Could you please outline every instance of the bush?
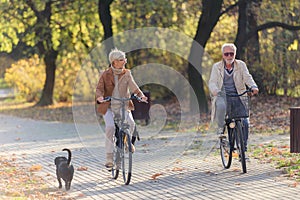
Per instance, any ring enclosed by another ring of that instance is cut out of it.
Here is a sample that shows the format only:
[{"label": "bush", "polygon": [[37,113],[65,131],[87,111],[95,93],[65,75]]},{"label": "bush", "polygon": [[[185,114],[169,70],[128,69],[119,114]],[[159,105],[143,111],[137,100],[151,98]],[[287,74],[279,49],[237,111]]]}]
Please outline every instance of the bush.
[{"label": "bush", "polygon": [[19,60],[19,61],[11,65],[11,67],[6,70],[4,79],[8,86],[13,87],[17,90],[16,94],[16,98],[20,99],[24,99],[29,102],[37,101],[43,88],[43,86],[45,79],[45,66],[43,62],[39,59],[38,55],[34,55],[32,58]]},{"label": "bush", "polygon": [[[45,65],[43,61],[37,56],[39,55],[34,55],[32,58],[19,60],[19,61],[11,65],[11,67],[6,70],[4,81],[5,80],[9,87],[13,87],[16,91],[16,97],[20,100],[24,100],[28,102],[38,101],[41,95],[43,88],[46,76],[45,69]],[[62,102],[66,102],[71,101],[73,93],[73,88],[77,73],[80,68],[80,63],[78,60],[78,56],[70,53],[64,56],[60,56],[57,60],[57,67],[56,72],[55,85],[53,97],[55,101]]]}]

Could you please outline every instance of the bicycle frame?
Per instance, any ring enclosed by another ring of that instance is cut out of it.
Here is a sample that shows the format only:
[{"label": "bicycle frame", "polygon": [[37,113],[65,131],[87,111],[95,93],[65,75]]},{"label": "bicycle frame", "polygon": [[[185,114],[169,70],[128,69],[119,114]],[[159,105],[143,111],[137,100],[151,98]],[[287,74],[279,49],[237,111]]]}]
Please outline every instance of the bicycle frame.
[{"label": "bicycle frame", "polygon": [[[116,98],[112,97],[110,98],[116,100],[120,101],[121,105],[121,116],[115,116],[114,120],[115,122],[116,128],[116,132],[115,136],[116,140],[116,147],[114,153],[114,166],[112,169],[112,177],[115,179],[119,178],[118,177],[120,167],[121,167],[123,176],[123,179],[126,186],[130,183],[132,171],[132,150],[130,134],[129,127],[130,127],[128,123],[125,123],[126,112],[125,107],[125,103],[131,99],[132,98]],[[127,147],[127,151],[128,155],[126,155],[126,149]]]},{"label": "bicycle frame", "polygon": [[[225,120],[225,124],[223,129],[223,133],[227,131],[228,139],[224,138],[225,137],[220,137],[220,152],[222,160],[223,166],[228,169],[230,167],[232,160],[232,153],[236,150],[238,150],[239,158],[241,162],[242,166],[243,173],[247,173],[246,165],[245,156],[245,152],[244,133],[243,122],[242,124],[243,119],[249,117],[249,113],[247,114],[244,113],[240,115],[236,115],[227,113]],[[238,95],[233,95],[230,97],[234,97],[239,98],[246,93],[252,90],[250,89]]]}]

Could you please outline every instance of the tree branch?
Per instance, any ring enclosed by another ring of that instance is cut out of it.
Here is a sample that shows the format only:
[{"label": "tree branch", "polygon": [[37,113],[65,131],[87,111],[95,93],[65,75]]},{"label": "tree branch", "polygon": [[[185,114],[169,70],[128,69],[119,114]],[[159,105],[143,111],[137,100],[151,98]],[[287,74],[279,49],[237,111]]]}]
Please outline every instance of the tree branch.
[{"label": "tree branch", "polygon": [[41,14],[36,8],[33,2],[31,1],[33,0],[28,0],[24,2],[28,5],[38,18],[41,18]]},{"label": "tree branch", "polygon": [[288,30],[295,31],[300,30],[300,25],[298,26],[294,26],[280,22],[270,22],[263,24],[257,27],[256,32],[258,32],[262,30],[269,29],[267,28],[281,27]]},{"label": "tree branch", "polygon": [[268,22],[264,24],[257,26],[258,27],[254,30],[249,32],[245,38],[246,38],[244,42],[247,42],[250,38],[254,36],[260,31],[271,28],[277,27],[281,27],[288,30],[292,31],[296,31],[300,30],[300,24],[299,26],[295,26],[287,24],[281,22],[277,22],[273,21],[275,22]]},{"label": "tree branch", "polygon": [[235,8],[237,5],[238,7],[238,2],[236,2],[236,3],[231,5],[224,10],[224,11],[219,14],[219,18],[220,17],[224,14]]}]

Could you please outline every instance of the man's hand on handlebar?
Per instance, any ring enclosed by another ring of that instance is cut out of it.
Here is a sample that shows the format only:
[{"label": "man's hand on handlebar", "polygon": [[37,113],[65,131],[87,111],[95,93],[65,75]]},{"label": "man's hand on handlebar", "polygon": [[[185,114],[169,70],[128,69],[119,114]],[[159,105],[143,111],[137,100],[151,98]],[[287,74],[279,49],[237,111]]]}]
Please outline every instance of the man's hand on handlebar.
[{"label": "man's hand on handlebar", "polygon": [[259,90],[258,88],[251,88],[251,92],[248,92],[248,95],[251,96],[258,94]]}]

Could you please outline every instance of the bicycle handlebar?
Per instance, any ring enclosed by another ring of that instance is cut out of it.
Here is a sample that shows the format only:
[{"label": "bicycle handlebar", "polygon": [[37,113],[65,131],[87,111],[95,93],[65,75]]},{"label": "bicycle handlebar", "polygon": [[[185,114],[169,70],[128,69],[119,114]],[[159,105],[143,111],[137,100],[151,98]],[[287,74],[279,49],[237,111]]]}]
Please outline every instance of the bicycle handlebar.
[{"label": "bicycle handlebar", "polygon": [[252,93],[253,91],[251,87],[249,88],[240,94],[227,94],[224,92],[218,92],[218,96],[227,95],[225,96],[234,97],[238,97],[242,96],[247,93]]},{"label": "bicycle handlebar", "polygon": [[141,99],[143,98],[136,96],[138,95],[134,94],[129,98],[117,98],[112,96],[108,96],[103,99],[103,101],[101,101],[101,102],[97,100],[97,104],[99,104],[111,101],[112,100],[116,100],[122,102],[123,102],[135,99],[141,102],[148,103],[148,101],[145,101]]}]

